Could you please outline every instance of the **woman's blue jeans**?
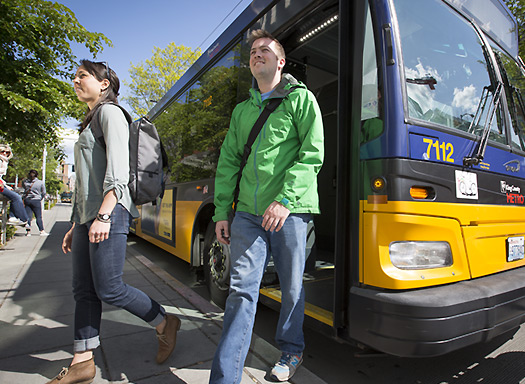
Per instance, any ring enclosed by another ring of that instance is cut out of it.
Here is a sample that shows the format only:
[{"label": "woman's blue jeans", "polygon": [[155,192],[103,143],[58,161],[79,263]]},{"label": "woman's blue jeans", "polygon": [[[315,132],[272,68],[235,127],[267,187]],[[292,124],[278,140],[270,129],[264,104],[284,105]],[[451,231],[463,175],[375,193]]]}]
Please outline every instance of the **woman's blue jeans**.
[{"label": "woman's blue jeans", "polygon": [[27,221],[28,219],[22,200],[20,195],[12,190],[6,187],[4,187],[2,194],[11,201],[10,206],[10,212],[17,218],[22,221]]},{"label": "woman's blue jeans", "polygon": [[74,352],[82,352],[96,348],[100,345],[99,337],[103,302],[122,308],[144,320],[154,327],[161,323],[165,314],[164,308],[141,291],[124,283],[122,278],[126,252],[126,243],[131,217],[127,210],[121,205],[117,204],[111,216],[112,221],[108,240],[98,243],[90,243],[88,236],[89,229],[93,221],[82,225],[76,224],[74,229],[72,244],[73,272],[73,291],[76,304],[74,332]]},{"label": "woman's blue jeans", "polygon": [[42,231],[44,230],[44,226],[42,218],[42,207],[41,200],[35,199],[24,199],[25,208],[27,216],[27,223],[30,228],[31,224],[31,221],[34,213],[36,220],[37,225],[39,230]]},{"label": "woman's blue jeans", "polygon": [[210,383],[232,384],[239,383],[242,378],[242,372],[250,344],[262,276],[271,256],[272,256],[279,279],[282,294],[280,314],[276,332],[276,341],[282,353],[301,354],[304,349],[303,323],[304,317],[304,301],[303,276],[305,265],[305,252],[308,222],[312,219],[310,214],[290,214],[279,232],[266,232],[262,226],[262,217],[243,212],[237,212],[231,226],[231,242],[230,293],[227,299],[221,338],[213,360]]}]

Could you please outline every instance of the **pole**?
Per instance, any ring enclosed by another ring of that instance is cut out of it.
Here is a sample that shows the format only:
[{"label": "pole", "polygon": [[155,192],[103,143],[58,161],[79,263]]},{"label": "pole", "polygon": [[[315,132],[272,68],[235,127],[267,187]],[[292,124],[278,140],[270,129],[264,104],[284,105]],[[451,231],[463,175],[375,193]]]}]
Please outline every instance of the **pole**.
[{"label": "pole", "polygon": [[[42,179],[41,179],[45,187],[46,173],[47,151],[47,147],[48,146],[44,145],[43,155],[42,172]],[[45,196],[42,196],[41,206],[42,210],[42,216],[45,209]]]},{"label": "pole", "polygon": [[42,179],[41,179],[45,186],[46,175],[46,171],[47,153],[47,147],[48,146],[44,145],[43,155],[42,172]]}]

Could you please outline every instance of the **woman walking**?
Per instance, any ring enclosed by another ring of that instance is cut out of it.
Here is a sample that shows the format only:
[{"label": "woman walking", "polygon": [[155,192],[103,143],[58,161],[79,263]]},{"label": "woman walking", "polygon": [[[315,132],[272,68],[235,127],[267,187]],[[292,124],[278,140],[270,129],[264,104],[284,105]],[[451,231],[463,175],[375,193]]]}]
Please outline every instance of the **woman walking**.
[{"label": "woman walking", "polygon": [[[88,105],[88,111],[80,127],[80,135],[74,149],[75,159],[76,185],[73,197],[72,218],[73,226],[64,237],[62,247],[64,253],[71,251],[73,260],[73,290],[76,303],[74,333],[74,356],[69,368],[65,368],[59,375],[47,384],[91,383],[96,373],[92,351],[100,345],[99,336],[102,301],[120,307],[139,317],[156,328],[159,345],[156,361],[160,364],[167,360],[175,347],[177,332],[180,328],[181,322],[177,316],[166,313],[164,308],[140,290],[123,283],[122,278],[126,249],[126,242],[131,216],[137,216],[138,212],[131,199],[128,187],[129,171],[129,143],[129,133],[127,120],[119,107],[110,103],[117,103],[119,80],[115,72],[105,62],[99,63],[82,59],[73,82],[77,97]],[[90,128],[92,118],[98,118],[103,132],[106,149],[96,142]]]},{"label": "woman walking", "polygon": [[38,172],[34,169],[29,171],[27,179],[23,180],[24,193],[22,198],[24,203],[27,217],[26,232],[26,236],[30,236],[31,232],[31,221],[34,213],[39,231],[41,236],[46,236],[49,234],[44,230],[44,226],[42,216],[42,202],[45,197],[46,193],[44,182],[38,179]]}]

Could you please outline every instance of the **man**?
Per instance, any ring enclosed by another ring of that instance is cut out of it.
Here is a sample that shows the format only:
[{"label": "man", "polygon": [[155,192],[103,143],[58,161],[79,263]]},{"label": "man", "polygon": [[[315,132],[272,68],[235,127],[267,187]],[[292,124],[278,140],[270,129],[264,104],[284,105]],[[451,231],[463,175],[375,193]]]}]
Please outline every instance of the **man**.
[{"label": "man", "polygon": [[258,84],[258,89],[250,89],[251,98],[237,105],[233,112],[229,130],[222,147],[215,182],[215,209],[216,235],[220,242],[230,245],[230,233],[227,216],[231,212],[235,188],[244,146],[255,122],[270,98],[283,98],[281,104],[269,117],[254,143],[240,182],[237,210],[231,228],[231,270],[230,293],[226,303],[222,336],[213,361],[210,383],[240,383],[244,362],[249,349],[261,279],[271,255],[279,277],[282,294],[281,311],[276,333],[276,341],[282,352],[281,358],[272,369],[271,375],[276,380],[287,381],[301,364],[304,345],[303,325],[304,313],[304,294],[302,282],[305,263],[306,229],[312,214],[319,213],[317,186],[317,176],[323,161],[323,130],[321,114],[314,96],[304,85],[282,71],[285,64],[285,53],[280,43],[266,31],[258,30],[251,34],[250,69]]}]

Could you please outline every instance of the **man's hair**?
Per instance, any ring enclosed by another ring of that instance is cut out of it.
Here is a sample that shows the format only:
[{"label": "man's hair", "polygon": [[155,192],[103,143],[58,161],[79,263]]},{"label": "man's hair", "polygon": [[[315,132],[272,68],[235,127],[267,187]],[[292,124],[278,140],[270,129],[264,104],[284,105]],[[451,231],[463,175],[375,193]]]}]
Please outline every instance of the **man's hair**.
[{"label": "man's hair", "polygon": [[280,58],[286,58],[285,51],[282,45],[281,44],[275,37],[265,30],[261,29],[256,29],[258,30],[253,30],[250,34],[248,41],[249,46],[251,47],[256,40],[263,38],[268,38],[275,42],[276,43],[277,51],[277,56]]},{"label": "man's hair", "polygon": [[31,176],[31,174],[34,174],[34,177],[38,177],[38,171],[33,169],[29,171],[28,175]]}]

